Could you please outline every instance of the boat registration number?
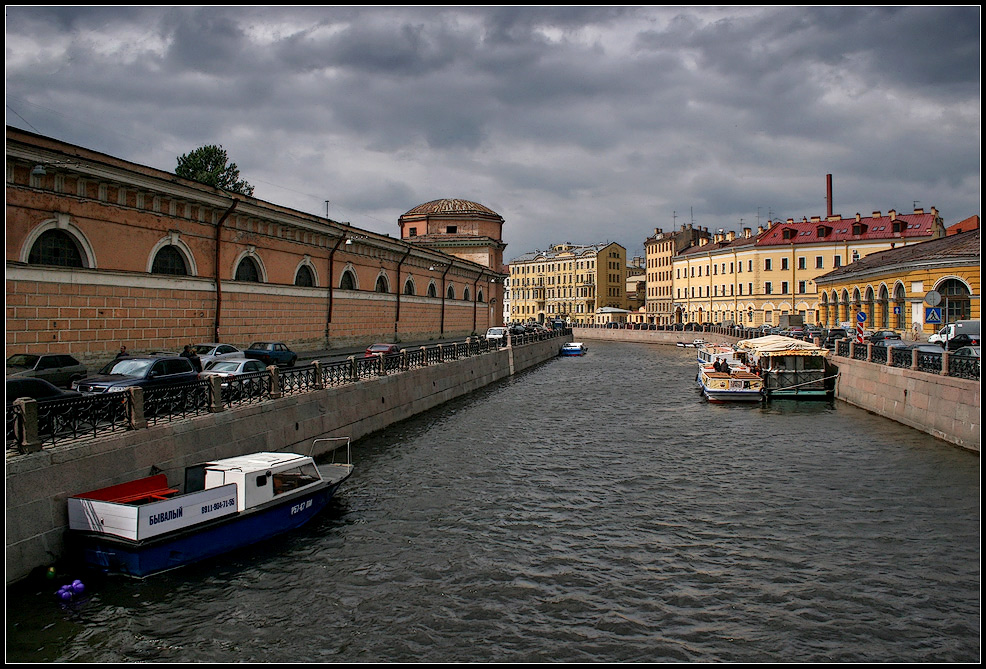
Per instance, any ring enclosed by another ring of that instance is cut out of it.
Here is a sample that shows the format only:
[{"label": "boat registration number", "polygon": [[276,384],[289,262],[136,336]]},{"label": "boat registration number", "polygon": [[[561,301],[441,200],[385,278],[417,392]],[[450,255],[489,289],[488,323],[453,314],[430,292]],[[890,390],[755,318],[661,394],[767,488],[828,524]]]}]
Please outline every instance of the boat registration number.
[{"label": "boat registration number", "polygon": [[310,508],[313,504],[313,499],[309,499],[304,502],[298,504],[291,507],[291,516],[302,512]]}]

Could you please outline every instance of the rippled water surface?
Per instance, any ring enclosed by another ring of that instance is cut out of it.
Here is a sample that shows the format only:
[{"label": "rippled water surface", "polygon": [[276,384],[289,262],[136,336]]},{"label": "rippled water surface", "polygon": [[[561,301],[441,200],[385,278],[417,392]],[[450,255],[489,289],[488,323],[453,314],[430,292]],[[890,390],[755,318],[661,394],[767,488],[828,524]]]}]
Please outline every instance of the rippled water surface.
[{"label": "rippled water surface", "polygon": [[695,388],[693,354],[678,348],[593,342],[586,357],[559,359],[355,444],[356,473],[343,487],[331,512],[314,525],[279,541],[139,582],[113,579],[91,581],[87,599],[64,609],[54,601],[58,582],[8,590],[8,661],[353,661],[736,661],[888,662],[979,661],[979,458],[909,428],[839,403],[776,403],[766,407],[705,404]]}]

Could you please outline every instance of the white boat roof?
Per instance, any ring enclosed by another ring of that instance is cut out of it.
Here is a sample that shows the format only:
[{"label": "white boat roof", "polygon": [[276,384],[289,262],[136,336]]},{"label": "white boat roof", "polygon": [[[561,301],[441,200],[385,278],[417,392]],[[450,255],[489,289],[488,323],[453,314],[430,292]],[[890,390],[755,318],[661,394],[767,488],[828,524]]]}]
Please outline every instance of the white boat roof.
[{"label": "white boat roof", "polygon": [[798,355],[827,355],[828,350],[813,343],[778,335],[770,335],[762,337],[744,340],[737,343],[737,349],[743,349],[762,354],[780,353]]},{"label": "white boat roof", "polygon": [[307,456],[291,453],[269,452],[261,452],[212,461],[206,463],[208,467],[226,470],[233,470],[252,471],[263,470],[271,467],[290,463],[297,460],[311,460]]}]

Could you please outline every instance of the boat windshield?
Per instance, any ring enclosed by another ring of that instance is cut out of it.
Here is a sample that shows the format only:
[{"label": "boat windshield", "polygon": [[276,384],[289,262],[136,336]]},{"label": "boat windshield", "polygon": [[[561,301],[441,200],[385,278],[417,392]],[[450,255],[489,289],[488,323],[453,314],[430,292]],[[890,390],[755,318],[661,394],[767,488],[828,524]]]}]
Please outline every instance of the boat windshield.
[{"label": "boat windshield", "polygon": [[285,493],[322,480],[315,465],[310,463],[276,473],[272,474],[273,490],[275,496]]}]

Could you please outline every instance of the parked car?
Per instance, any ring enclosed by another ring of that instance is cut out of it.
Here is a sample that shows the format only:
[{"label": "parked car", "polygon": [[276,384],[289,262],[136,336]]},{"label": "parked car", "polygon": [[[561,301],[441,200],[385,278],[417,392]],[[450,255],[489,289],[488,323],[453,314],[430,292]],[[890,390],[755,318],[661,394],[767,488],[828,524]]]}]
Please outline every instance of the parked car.
[{"label": "parked car", "polygon": [[255,342],[243,353],[245,357],[252,358],[260,360],[269,366],[270,365],[293,367],[297,360],[297,354],[293,353],[283,342]]},{"label": "parked car", "polygon": [[200,343],[192,346],[192,349],[199,358],[202,364],[203,370],[214,360],[233,358],[242,359],[244,356],[242,351],[232,345],[220,343]]},{"label": "parked car", "polygon": [[506,327],[492,327],[487,330],[486,337],[487,340],[495,340],[499,342],[503,342],[505,340],[508,330]]},{"label": "parked car", "polygon": [[878,344],[886,340],[901,340],[900,334],[892,330],[880,330],[882,331],[877,331],[866,337],[866,340],[874,344]]},{"label": "parked car", "polygon": [[6,362],[6,376],[22,378],[30,377],[42,379],[56,386],[69,388],[74,381],[84,378],[88,372],[87,368],[71,355],[65,354],[16,354],[9,357]]},{"label": "parked car", "polygon": [[957,357],[967,357],[980,359],[981,355],[981,347],[977,345],[978,346],[967,346],[959,348],[949,355]]},{"label": "parked car", "polygon": [[200,378],[212,376],[229,377],[238,376],[255,372],[264,372],[267,368],[263,362],[257,359],[247,358],[227,358],[211,361],[199,375]]},{"label": "parked car", "polygon": [[827,331],[822,341],[823,346],[830,349],[834,349],[838,341],[849,338],[849,332],[842,328],[832,328]]},{"label": "parked car", "polygon": [[87,377],[73,384],[74,389],[84,393],[121,392],[130,387],[154,387],[168,384],[195,381],[199,376],[189,359],[178,356],[134,356],[116,359],[103,367],[98,375]]},{"label": "parked car", "polygon": [[400,350],[398,345],[385,343],[378,343],[368,346],[363,357],[373,357],[377,355],[391,355],[399,353]]},{"label": "parked car", "polygon": [[906,347],[910,350],[916,350],[920,353],[928,353],[941,354],[943,350],[942,347],[936,344],[922,343],[915,344],[911,344]]},{"label": "parked car", "polygon": [[974,334],[959,333],[948,339],[947,348],[950,351],[956,351],[959,349],[966,347],[980,346],[980,339],[978,333]]},{"label": "parked car", "polygon": [[79,392],[60,388],[41,378],[27,377],[23,378],[6,378],[6,406],[11,406],[16,399],[27,397],[40,402],[62,399],[67,399],[82,396]]}]

